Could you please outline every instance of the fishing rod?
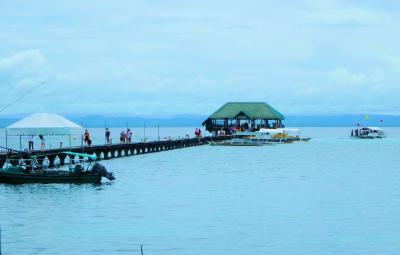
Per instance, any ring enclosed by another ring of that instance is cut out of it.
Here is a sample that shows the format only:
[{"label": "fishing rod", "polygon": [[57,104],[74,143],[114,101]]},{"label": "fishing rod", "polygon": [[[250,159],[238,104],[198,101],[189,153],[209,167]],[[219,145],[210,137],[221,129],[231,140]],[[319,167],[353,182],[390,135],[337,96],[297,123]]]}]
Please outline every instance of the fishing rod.
[{"label": "fishing rod", "polygon": [[[7,104],[1,108],[0,109],[0,113],[7,109],[7,108],[21,100],[21,99],[25,97],[44,84],[45,84],[45,81],[43,81],[41,82],[29,90],[24,94],[18,97],[14,100]],[[1,148],[5,148],[8,152],[14,151],[20,153],[19,151],[4,147]],[[6,132],[6,147],[7,145],[7,130]],[[8,153],[7,154],[8,156]]]},{"label": "fishing rod", "polygon": [[0,113],[2,112],[12,105],[28,95],[38,88],[42,86],[44,83],[45,85],[45,81],[42,81],[42,82],[32,88],[26,93],[17,98],[0,109]]}]

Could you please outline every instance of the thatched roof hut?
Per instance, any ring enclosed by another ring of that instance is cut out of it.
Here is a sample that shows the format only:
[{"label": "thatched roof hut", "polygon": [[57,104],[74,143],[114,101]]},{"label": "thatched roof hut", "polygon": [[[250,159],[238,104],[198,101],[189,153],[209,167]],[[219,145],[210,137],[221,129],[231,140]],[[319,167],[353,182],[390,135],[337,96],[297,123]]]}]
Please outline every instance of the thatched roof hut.
[{"label": "thatched roof hut", "polygon": [[235,126],[240,127],[241,121],[252,127],[257,128],[257,127],[266,126],[270,127],[270,122],[274,122],[273,126],[278,127],[282,126],[282,122],[285,118],[281,113],[268,104],[263,102],[228,102],[221,107],[215,112],[206,119],[203,123],[206,127],[207,130],[211,132],[219,130],[223,130],[228,131],[228,129],[234,125]]}]

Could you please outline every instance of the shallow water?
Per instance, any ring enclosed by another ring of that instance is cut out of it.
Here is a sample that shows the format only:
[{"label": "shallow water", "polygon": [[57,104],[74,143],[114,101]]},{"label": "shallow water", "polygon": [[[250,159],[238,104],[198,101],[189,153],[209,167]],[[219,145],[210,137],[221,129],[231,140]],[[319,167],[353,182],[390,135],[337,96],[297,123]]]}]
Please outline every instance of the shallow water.
[{"label": "shallow water", "polygon": [[114,172],[117,178],[114,182],[103,181],[102,185],[70,185],[66,184],[32,185],[10,185],[0,184],[0,221],[4,254],[140,254],[140,244],[144,245],[144,254],[305,254],[398,254],[400,244],[397,237],[400,226],[400,177],[399,164],[400,128],[387,128],[388,139],[377,140],[359,140],[347,139],[349,128],[303,128],[303,134],[315,137],[311,142],[259,147],[232,147],[202,146],[142,155],[102,162],[106,167]]}]

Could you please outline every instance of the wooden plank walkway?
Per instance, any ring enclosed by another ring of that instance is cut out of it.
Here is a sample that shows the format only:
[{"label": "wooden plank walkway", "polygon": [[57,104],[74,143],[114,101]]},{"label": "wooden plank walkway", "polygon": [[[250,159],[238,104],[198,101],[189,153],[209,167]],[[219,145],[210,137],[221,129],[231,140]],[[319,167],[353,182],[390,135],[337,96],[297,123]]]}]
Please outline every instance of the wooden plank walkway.
[{"label": "wooden plank walkway", "polygon": [[[14,162],[11,161],[12,164],[18,164],[18,159],[27,159],[31,156],[38,156],[38,160],[43,160],[47,158],[49,162],[49,167],[54,167],[56,163],[55,161],[58,160],[60,165],[65,165],[67,155],[61,152],[70,151],[78,153],[85,153],[97,156],[97,160],[111,159],[116,158],[131,156],[147,153],[152,153],[195,146],[205,145],[210,141],[218,141],[230,139],[232,138],[229,136],[219,136],[217,137],[208,137],[185,139],[161,141],[144,142],[138,143],[103,145],[97,145],[80,147],[68,147],[57,149],[51,149],[43,151],[37,151],[18,153],[14,152],[8,154],[4,153],[0,154],[0,167],[3,166],[7,159],[14,158]],[[47,156],[40,156],[44,154]]]}]

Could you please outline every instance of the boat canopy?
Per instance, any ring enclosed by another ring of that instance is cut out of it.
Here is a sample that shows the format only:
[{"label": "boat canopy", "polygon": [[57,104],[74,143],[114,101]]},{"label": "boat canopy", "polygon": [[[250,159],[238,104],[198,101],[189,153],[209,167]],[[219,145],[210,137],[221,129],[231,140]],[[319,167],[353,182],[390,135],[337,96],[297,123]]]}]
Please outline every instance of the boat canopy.
[{"label": "boat canopy", "polygon": [[62,153],[65,154],[73,156],[78,156],[86,158],[89,158],[95,160],[97,159],[97,156],[95,155],[87,154],[83,153],[69,152],[67,151]]},{"label": "boat canopy", "polygon": [[374,131],[383,131],[383,129],[378,127],[365,127],[368,129]]},{"label": "boat canopy", "polygon": [[11,125],[6,128],[7,135],[16,136],[41,135],[66,135],[81,134],[83,128],[71,121],[57,114],[51,113],[35,113]]}]

